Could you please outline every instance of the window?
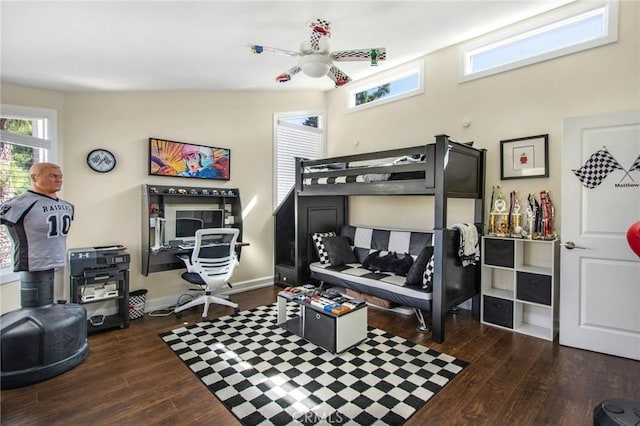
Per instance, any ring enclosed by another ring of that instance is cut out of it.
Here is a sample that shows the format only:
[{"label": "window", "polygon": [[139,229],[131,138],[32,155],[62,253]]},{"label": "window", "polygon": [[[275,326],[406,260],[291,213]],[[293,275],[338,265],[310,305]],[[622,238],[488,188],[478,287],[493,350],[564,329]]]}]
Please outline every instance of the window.
[{"label": "window", "polygon": [[[0,202],[5,201],[27,190],[31,184],[28,171],[32,163],[46,161],[55,162],[56,134],[56,122],[57,116],[56,111],[3,105],[0,115]],[[13,270],[12,245],[4,226],[0,226],[0,283],[4,283],[17,280],[18,276]]]},{"label": "window", "polygon": [[277,114],[274,118],[274,202],[276,207],[280,204],[295,185],[295,157],[311,159],[322,158],[325,154],[325,133],[323,120],[324,116],[320,113]]},{"label": "window", "polygon": [[367,108],[402,99],[419,94],[424,92],[424,63],[421,61],[380,74],[376,79],[367,83],[352,85],[348,95],[348,108],[353,111]]},{"label": "window", "polygon": [[510,29],[487,36],[461,47],[460,54],[460,81],[466,81],[502,72],[614,42],[617,40],[618,11],[618,1],[576,3],[546,15],[526,21]]}]

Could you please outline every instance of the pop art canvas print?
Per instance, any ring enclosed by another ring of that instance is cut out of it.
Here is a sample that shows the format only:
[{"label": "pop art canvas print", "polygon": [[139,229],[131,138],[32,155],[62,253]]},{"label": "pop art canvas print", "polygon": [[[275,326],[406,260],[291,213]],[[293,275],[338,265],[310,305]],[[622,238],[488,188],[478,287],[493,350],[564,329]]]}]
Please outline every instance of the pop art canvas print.
[{"label": "pop art canvas print", "polygon": [[149,175],[181,177],[205,179],[230,180],[230,149],[171,141],[153,138],[149,138]]}]

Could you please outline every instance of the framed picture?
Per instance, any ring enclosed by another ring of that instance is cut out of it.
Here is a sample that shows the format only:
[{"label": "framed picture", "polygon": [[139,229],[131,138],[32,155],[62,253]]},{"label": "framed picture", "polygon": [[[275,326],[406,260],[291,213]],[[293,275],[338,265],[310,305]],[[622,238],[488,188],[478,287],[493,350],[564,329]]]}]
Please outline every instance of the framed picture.
[{"label": "framed picture", "polygon": [[521,178],[540,178],[549,176],[548,163],[548,134],[500,141],[501,180]]},{"label": "framed picture", "polygon": [[204,179],[230,180],[230,149],[220,148],[153,138],[149,138],[149,175],[180,177]]}]

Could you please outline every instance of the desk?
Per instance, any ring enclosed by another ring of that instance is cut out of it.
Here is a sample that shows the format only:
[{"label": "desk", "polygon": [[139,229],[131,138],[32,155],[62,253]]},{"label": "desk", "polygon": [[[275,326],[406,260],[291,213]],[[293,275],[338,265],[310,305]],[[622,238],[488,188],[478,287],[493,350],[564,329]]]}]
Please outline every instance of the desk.
[{"label": "desk", "polygon": [[182,207],[187,209],[210,208],[224,211],[224,227],[236,228],[240,231],[238,240],[242,240],[243,232],[242,207],[239,188],[221,188],[182,186],[169,186],[142,184],[142,203],[141,228],[142,232],[141,245],[141,274],[147,277],[149,273],[175,269],[183,268],[182,262],[175,258],[175,254],[187,254],[191,250],[177,249],[154,251],[150,250],[156,244],[155,231],[156,218],[175,219],[169,215],[170,210]]},{"label": "desk", "polygon": [[[187,244],[183,245],[179,245],[176,249],[183,250],[191,251],[194,247],[195,249],[195,244]],[[209,247],[224,246],[228,244],[224,243],[212,243],[204,244],[200,247]],[[242,247],[250,245],[248,244],[250,243],[236,242],[235,246],[237,247],[235,248]]]},{"label": "desk", "polygon": [[[184,255],[191,255],[193,249],[184,249],[177,247],[168,247],[155,251],[150,249],[148,255],[149,260],[148,267],[148,273],[158,272],[177,269],[184,269],[185,267],[184,262],[177,256]],[[236,242],[236,251],[238,255],[238,259],[240,259],[241,249],[243,247],[249,246],[249,243],[241,242]]]}]

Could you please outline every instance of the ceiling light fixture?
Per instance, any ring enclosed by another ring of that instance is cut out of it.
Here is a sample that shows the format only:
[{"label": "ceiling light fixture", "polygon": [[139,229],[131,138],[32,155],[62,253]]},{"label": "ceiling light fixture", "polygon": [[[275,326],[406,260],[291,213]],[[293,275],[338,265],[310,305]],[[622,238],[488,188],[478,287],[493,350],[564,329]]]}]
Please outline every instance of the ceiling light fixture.
[{"label": "ceiling light fixture", "polygon": [[326,76],[332,64],[332,59],[326,55],[320,54],[309,54],[300,58],[298,65],[301,69],[303,73],[310,77],[315,78]]}]

